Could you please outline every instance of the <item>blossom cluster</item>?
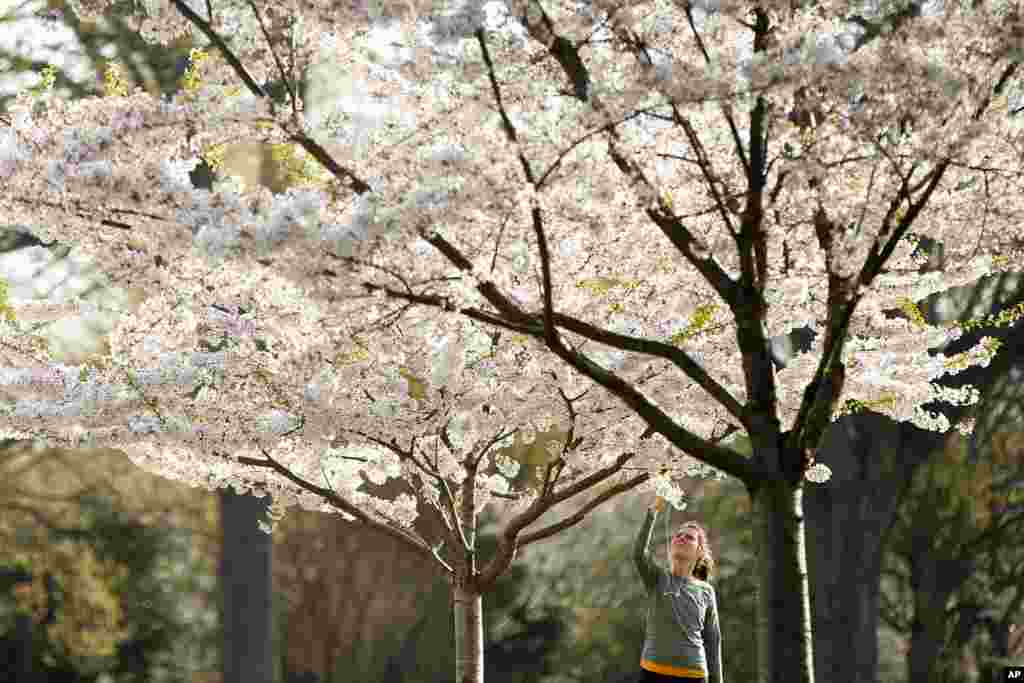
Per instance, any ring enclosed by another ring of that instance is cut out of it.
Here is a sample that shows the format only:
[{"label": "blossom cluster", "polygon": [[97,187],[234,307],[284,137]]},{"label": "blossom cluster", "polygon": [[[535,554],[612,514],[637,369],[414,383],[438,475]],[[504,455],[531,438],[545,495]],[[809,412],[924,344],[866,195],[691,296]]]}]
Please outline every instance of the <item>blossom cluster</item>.
[{"label": "blossom cluster", "polygon": [[[34,405],[8,417],[20,428],[123,447],[144,467],[197,486],[273,481],[281,505],[325,506],[257,462],[267,457],[355,502],[409,524],[418,512],[410,496],[385,503],[358,489],[399,477],[430,501],[473,498],[475,511],[505,493],[515,468],[488,451],[512,429],[528,442],[553,426],[571,424],[577,447],[557,449],[567,471],[579,477],[631,453],[641,467],[663,462],[682,447],[661,433],[639,440],[649,423],[607,386],[618,380],[694,438],[711,439],[723,424],[742,427],[736,413],[753,389],[739,338],[741,282],[766,304],[758,329],[765,340],[808,324],[819,332],[815,346],[774,376],[781,430],[794,426],[806,387],[817,373],[837,295],[856,300],[841,357],[847,369],[842,395],[932,430],[950,427],[920,408],[933,399],[970,405],[977,392],[940,390],[935,379],[990,360],[997,349],[987,339],[953,362],[927,352],[956,338],[958,330],[887,315],[903,303],[1020,266],[1020,206],[1011,190],[1019,175],[1021,132],[992,94],[1008,59],[978,56],[1014,42],[1019,19],[950,7],[838,60],[820,58],[804,37],[837,29],[834,21],[778,1],[761,8],[779,23],[773,44],[752,61],[741,53],[746,5],[727,1],[704,13],[706,38],[721,46],[714,58],[664,26],[691,31],[685,10],[660,4],[657,25],[617,3],[593,3],[610,20],[585,60],[590,81],[558,97],[575,65],[564,51],[554,60],[555,33],[527,10],[497,27],[481,8],[432,19],[429,3],[410,3],[389,22],[336,16],[336,3],[293,0],[230,8],[214,18],[188,3],[203,21],[233,30],[204,48],[218,57],[196,60],[194,89],[171,103],[138,92],[67,102],[51,95],[21,95],[2,142],[3,214],[91,254],[112,277],[130,279],[150,295],[142,310],[122,317],[110,340],[111,354],[60,412]],[[300,97],[276,104],[257,87],[276,72],[275,50],[287,44],[300,66],[325,56],[401,116],[382,116],[369,106],[351,121],[313,126]],[[233,137],[299,145],[331,171],[280,193],[226,183],[211,190],[192,188],[189,172]],[[163,0],[138,24],[146,38],[165,43],[196,25]],[[942,241],[949,261],[942,271],[920,274],[921,259],[903,222],[911,219],[918,234]],[[735,131],[736,123],[762,116],[764,185],[751,197],[752,130]],[[564,3],[551,3],[559,38],[581,40],[595,27]],[[784,104],[816,90],[821,114],[786,117]],[[25,340],[11,340],[28,359],[46,357]],[[393,51],[369,38],[386,23]],[[551,350],[555,345],[576,355],[573,368]],[[941,71],[919,56],[941,49]],[[964,185],[984,163],[990,180]],[[868,105],[849,107],[850,91],[860,91]],[[899,133],[892,122],[913,115],[913,125]],[[103,2],[81,2],[77,10],[99,12]],[[638,111],[663,114],[641,127]],[[805,476],[821,482],[820,466]]]}]

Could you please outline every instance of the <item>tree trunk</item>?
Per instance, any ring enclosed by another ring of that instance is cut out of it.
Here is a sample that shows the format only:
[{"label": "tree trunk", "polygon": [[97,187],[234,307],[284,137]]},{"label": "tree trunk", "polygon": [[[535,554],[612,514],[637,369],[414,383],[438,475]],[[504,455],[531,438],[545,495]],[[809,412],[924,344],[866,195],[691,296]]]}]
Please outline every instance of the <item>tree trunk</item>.
[{"label": "tree trunk", "polygon": [[817,459],[832,468],[832,478],[828,482],[807,486],[805,500],[816,672],[823,683],[868,683],[876,680],[879,656],[877,636],[882,558],[899,506],[917,468],[927,462],[942,441],[944,435],[925,431],[870,411],[844,416],[828,427]]},{"label": "tree trunk", "polygon": [[456,665],[456,683],[484,683],[483,652],[483,627],[482,594],[470,592],[463,582],[456,581],[453,587],[453,605]]},{"label": "tree trunk", "polygon": [[14,638],[15,658],[13,669],[15,676],[14,680],[21,682],[32,683],[36,679],[34,667],[33,638],[33,622],[30,614],[19,611],[15,618],[15,634]]},{"label": "tree trunk", "polygon": [[752,512],[759,581],[757,628],[758,679],[760,683],[814,683],[814,674],[810,608],[804,535],[803,482],[792,484],[785,481],[761,482],[751,494]]},{"label": "tree trunk", "polygon": [[258,498],[252,495],[239,495],[231,488],[220,490],[221,520],[223,539],[220,567],[221,613],[223,632],[222,670],[224,683],[273,683],[273,646],[271,572],[272,538],[259,529],[258,523],[269,503],[269,498]]},{"label": "tree trunk", "polygon": [[[878,653],[877,637],[881,562],[899,506],[915,472],[940,446],[944,435],[927,431],[867,411],[843,417],[828,427],[816,459],[832,468],[832,480],[807,487],[806,503],[808,564],[810,570],[815,670],[822,683],[865,683],[877,681]],[[918,303],[921,313],[932,324],[992,315],[1021,301],[1024,281],[1017,273],[984,277],[974,284],[935,294]],[[783,368],[796,352],[809,352],[814,335],[804,327],[772,340],[777,365]],[[974,383],[981,391],[996,373],[992,368],[971,367],[943,385]],[[931,244],[932,262],[924,270],[940,270],[944,267],[942,244]],[[948,354],[958,352],[980,333],[970,332],[944,352]],[[1012,334],[1004,328],[987,329],[983,332],[1009,343]],[[946,404],[933,405],[952,421],[961,410]]]}]

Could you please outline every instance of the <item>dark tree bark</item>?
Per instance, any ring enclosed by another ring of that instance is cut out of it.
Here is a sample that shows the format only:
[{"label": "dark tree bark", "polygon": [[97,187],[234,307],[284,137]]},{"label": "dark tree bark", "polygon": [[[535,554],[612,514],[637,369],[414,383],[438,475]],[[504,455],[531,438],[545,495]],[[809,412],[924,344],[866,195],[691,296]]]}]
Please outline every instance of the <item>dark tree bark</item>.
[{"label": "dark tree bark", "polygon": [[877,635],[881,565],[887,534],[914,471],[941,442],[942,435],[921,430],[875,413],[862,413],[843,418],[830,427],[818,457],[833,470],[832,480],[824,486],[806,487],[804,504],[807,517],[807,554],[811,588],[811,601],[816,675],[820,680],[834,683],[875,682],[878,663]]},{"label": "dark tree bark", "polygon": [[223,540],[219,571],[221,588],[221,615],[223,631],[222,671],[224,683],[273,683],[272,595],[271,584],[272,538],[259,529],[258,523],[269,504],[269,498],[258,498],[252,495],[240,495],[230,488],[219,491]]},{"label": "dark tree bark", "polygon": [[[822,485],[804,486],[804,512],[806,516],[806,548],[810,587],[816,678],[831,683],[861,683],[877,681],[879,610],[882,558],[887,548],[891,529],[917,469],[928,462],[942,446],[947,435],[923,430],[909,423],[898,423],[877,413],[861,412],[839,419],[829,427],[816,459],[832,468],[832,480]],[[1024,299],[1024,280],[1010,276],[999,276],[935,295],[918,306],[931,325],[946,320],[990,316]],[[1007,344],[988,368],[972,367],[952,377],[941,378],[938,383],[951,388],[973,383],[985,396],[987,386],[1008,370],[1004,365],[1021,352],[1015,347],[1012,327],[986,328],[967,333],[943,352],[949,356],[973,346],[982,335],[992,335]],[[919,628],[910,636],[917,656],[908,658],[909,670],[920,672],[921,666],[910,661],[922,662],[938,653],[934,641],[938,631],[925,625],[929,618],[923,604],[917,616]],[[807,350],[814,334],[794,329],[793,339],[774,339],[776,361],[784,365],[795,349]],[[932,402],[923,408],[945,414],[952,424],[966,409]],[[942,267],[940,244],[929,251],[934,258],[928,269]],[[928,582],[937,569],[920,566],[917,581]],[[989,459],[987,444],[980,446],[981,459]]]},{"label": "dark tree bark", "polygon": [[33,663],[33,624],[29,614],[18,613],[15,619],[14,646],[15,660],[13,668],[15,675],[14,680],[29,683],[35,683],[36,679]]}]

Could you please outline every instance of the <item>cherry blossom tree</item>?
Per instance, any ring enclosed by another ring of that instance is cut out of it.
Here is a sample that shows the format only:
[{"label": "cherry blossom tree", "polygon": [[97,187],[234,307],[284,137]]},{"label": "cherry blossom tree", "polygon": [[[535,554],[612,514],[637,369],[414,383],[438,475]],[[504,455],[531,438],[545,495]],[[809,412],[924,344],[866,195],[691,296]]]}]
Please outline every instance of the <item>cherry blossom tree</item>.
[{"label": "cherry blossom tree", "polygon": [[[21,96],[12,114],[1,172],[13,191],[0,200],[4,213],[39,226],[40,238],[75,244],[101,261],[108,274],[151,293],[147,307],[120,320],[107,362],[79,369],[87,394],[56,412],[27,400],[10,418],[19,428],[56,440],[79,437],[125,448],[145,468],[197,485],[261,486],[273,493],[276,517],[290,504],[344,514],[404,539],[450,572],[459,618],[458,680],[481,680],[481,597],[524,545],[549,537],[612,496],[644,484],[681,505],[683,493],[663,476],[614,480],[629,466],[655,470],[686,454],[677,471],[717,470],[741,479],[750,493],[760,572],[758,656],[762,681],[813,681],[801,495],[804,481],[827,477],[812,461],[830,420],[861,405],[939,432],[950,423],[919,408],[932,400],[971,404],[978,392],[939,388],[934,379],[990,360],[998,347],[987,339],[955,359],[928,353],[963,330],[919,324],[913,302],[1021,262],[1015,192],[1020,166],[1020,127],[1007,113],[1019,70],[1021,18],[1003,5],[978,3],[846,21],[860,28],[850,55],[821,47],[814,38],[839,33],[844,3],[608,3],[511,2],[503,15],[494,5],[406,3],[398,16],[367,7],[365,16],[321,2],[151,3],[138,28],[150,40],[168,43],[187,30],[203,36],[210,49],[193,53],[186,97],[168,102],[109,83],[108,96],[71,104],[45,93]],[[202,159],[215,167],[224,141],[251,136],[289,147],[300,186],[278,195],[225,178],[210,191],[195,191],[188,174]],[[292,74],[322,59],[366,105],[319,119],[307,115]],[[556,426],[565,430],[533,490],[511,491],[517,463],[491,453],[518,432],[529,439]],[[518,511],[493,558],[476,569],[474,515],[497,498]],[[769,340],[806,324],[819,332],[811,349],[775,371]],[[566,520],[525,533],[550,508],[600,484],[605,489]],[[915,243],[924,236],[943,241],[948,267],[922,276]],[[4,331],[29,365],[46,364],[46,354],[15,321]],[[419,519],[418,496],[444,542],[430,544],[406,531]],[[386,499],[364,493],[362,477],[376,487],[400,479],[404,491]],[[721,441],[735,431],[749,438],[753,456],[743,458]],[[108,3],[95,0],[75,8],[99,13]],[[986,168],[983,186],[960,181]],[[263,86],[273,74],[283,83],[275,94]]]}]

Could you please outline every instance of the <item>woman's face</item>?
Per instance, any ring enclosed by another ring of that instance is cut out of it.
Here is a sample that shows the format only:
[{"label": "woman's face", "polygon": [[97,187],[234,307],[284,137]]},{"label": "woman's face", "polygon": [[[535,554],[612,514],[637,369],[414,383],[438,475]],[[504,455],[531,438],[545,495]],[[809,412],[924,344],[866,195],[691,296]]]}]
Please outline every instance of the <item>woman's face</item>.
[{"label": "woman's face", "polygon": [[672,543],[673,551],[688,556],[699,554],[700,542],[700,532],[696,527],[688,526],[682,526],[673,538]]}]

